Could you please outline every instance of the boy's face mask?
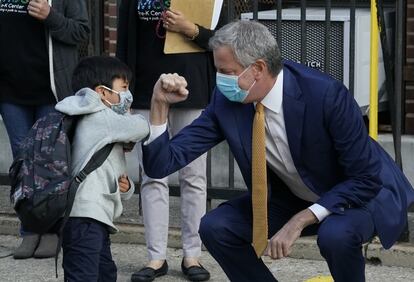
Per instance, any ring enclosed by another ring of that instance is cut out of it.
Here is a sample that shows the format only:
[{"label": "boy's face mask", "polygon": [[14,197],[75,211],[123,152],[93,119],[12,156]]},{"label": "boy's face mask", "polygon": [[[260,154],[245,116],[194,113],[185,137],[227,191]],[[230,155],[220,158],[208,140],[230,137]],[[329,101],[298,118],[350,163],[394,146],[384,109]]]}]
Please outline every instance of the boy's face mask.
[{"label": "boy's face mask", "polygon": [[105,86],[102,86],[103,88],[116,94],[119,95],[119,103],[114,104],[109,101],[105,99],[102,100],[104,100],[109,104],[111,109],[115,112],[122,115],[126,113],[127,113],[131,106],[133,99],[132,93],[128,90],[127,91],[119,92]]},{"label": "boy's face mask", "polygon": [[239,78],[251,67],[249,66],[239,75],[229,75],[217,72],[216,77],[216,83],[218,88],[223,95],[231,101],[236,102],[243,102],[248,95],[250,90],[254,85],[256,83],[256,79],[251,85],[248,90],[241,89],[238,82]]}]

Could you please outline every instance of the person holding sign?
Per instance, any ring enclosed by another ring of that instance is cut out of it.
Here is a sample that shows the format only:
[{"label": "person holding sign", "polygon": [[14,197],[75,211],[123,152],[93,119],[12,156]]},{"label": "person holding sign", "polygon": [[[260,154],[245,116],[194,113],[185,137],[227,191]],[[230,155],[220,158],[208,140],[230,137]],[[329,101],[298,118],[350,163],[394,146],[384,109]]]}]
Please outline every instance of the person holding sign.
[{"label": "person holding sign", "polygon": [[[183,74],[187,78],[190,95],[188,100],[175,106],[170,110],[169,127],[172,136],[199,116],[203,108],[208,104],[210,94],[215,84],[215,69],[213,65],[211,52],[206,52],[208,40],[212,35],[211,26],[204,27],[195,23],[188,21],[182,12],[168,9],[175,2],[168,0],[123,0],[120,5],[118,28],[117,57],[127,64],[133,71],[133,79],[130,88],[134,96],[132,107],[133,111],[148,117],[153,87],[161,73],[167,72]],[[179,171],[179,177],[181,196],[181,209],[183,252],[182,271],[190,281],[207,281],[210,277],[209,272],[200,264],[199,259],[201,252],[201,241],[198,232],[201,217],[206,213],[206,153]],[[167,257],[167,248],[169,217],[169,199],[168,178],[156,179],[150,178],[142,171],[141,194],[146,241],[149,261],[145,267],[132,275],[131,281],[152,281],[157,277],[167,274],[168,270]],[[206,49],[191,53],[183,53],[165,54],[164,49],[165,38],[167,31],[183,33],[185,40]],[[136,146],[138,158],[141,164],[141,146]],[[198,2],[209,1],[191,0]]]}]

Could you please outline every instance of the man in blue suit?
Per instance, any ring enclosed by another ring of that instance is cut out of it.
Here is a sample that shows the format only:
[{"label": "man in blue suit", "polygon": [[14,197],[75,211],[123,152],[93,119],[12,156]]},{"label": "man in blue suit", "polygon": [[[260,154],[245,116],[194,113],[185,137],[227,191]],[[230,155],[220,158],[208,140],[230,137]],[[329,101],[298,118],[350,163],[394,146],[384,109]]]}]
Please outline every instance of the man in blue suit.
[{"label": "man in blue suit", "polygon": [[276,281],[252,246],[252,128],[255,109],[259,103],[264,106],[265,118],[265,139],[268,188],[267,214],[269,243],[263,254],[276,259],[286,257],[296,239],[301,235],[317,234],[320,252],[326,260],[335,281],[365,281],[364,271],[365,267],[361,246],[377,234],[385,248],[390,248],[400,235],[406,224],[407,207],[414,201],[413,189],[403,174],[384,150],[368,136],[358,105],[343,84],[320,72],[289,61],[282,62],[276,41],[264,26],[256,22],[239,21],[231,23],[218,30],[210,42],[217,71],[217,88],[214,92],[210,103],[199,118],[169,141],[166,122],[170,104],[185,100],[188,94],[185,79],[175,74],[162,75],[154,88],[150,118],[152,134],[143,147],[144,165],[147,174],[155,178],[164,177],[183,167],[222,141],[226,140],[240,168],[249,192],[242,196],[224,203],[204,216],[200,224],[199,232],[204,244],[223,269],[231,281]]}]

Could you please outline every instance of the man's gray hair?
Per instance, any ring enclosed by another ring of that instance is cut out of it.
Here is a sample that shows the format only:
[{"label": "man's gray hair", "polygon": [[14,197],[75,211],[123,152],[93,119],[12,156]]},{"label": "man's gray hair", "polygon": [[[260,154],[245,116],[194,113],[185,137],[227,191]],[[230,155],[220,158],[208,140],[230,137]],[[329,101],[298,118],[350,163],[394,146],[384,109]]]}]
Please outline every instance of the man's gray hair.
[{"label": "man's gray hair", "polygon": [[267,65],[270,73],[275,76],[279,73],[282,68],[281,54],[277,43],[275,39],[268,29],[263,25],[254,21],[236,21],[228,24],[217,30],[214,36],[210,39],[209,44],[210,48],[214,51],[218,48],[226,46],[230,47],[233,51],[235,58],[243,67],[247,67],[259,59],[263,59]]}]

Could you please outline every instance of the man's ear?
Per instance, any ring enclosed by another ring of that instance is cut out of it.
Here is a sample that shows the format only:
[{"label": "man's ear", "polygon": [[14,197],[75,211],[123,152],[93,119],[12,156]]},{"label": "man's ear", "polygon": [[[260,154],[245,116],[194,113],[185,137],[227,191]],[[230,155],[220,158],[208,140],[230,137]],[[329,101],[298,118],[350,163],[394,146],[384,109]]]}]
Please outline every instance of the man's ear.
[{"label": "man's ear", "polygon": [[267,74],[268,69],[266,64],[264,60],[260,59],[253,64],[254,72],[255,79],[260,79],[266,72]]}]

